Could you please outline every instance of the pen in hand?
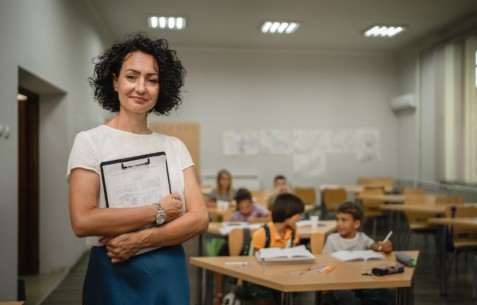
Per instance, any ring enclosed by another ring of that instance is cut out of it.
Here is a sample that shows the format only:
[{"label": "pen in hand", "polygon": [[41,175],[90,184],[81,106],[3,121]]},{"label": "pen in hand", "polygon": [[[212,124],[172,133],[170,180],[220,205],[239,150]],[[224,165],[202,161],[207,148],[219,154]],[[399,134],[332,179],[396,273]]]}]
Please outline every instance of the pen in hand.
[{"label": "pen in hand", "polygon": [[390,231],[385,238],[381,244],[378,249],[378,251],[381,251],[382,249],[382,244],[386,243],[389,239],[391,236],[393,232],[391,231]]}]

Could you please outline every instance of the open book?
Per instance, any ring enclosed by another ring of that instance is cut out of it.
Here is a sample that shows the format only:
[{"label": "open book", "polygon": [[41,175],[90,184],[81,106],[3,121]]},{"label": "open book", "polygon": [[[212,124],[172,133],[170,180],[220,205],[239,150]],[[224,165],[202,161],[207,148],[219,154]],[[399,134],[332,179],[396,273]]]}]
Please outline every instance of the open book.
[{"label": "open book", "polygon": [[256,257],[259,262],[264,263],[310,263],[314,261],[316,257],[303,245],[298,246],[290,248],[263,248],[256,252]]},{"label": "open book", "polygon": [[372,250],[356,250],[354,251],[343,250],[332,253],[330,254],[341,261],[355,261],[378,260],[382,260],[386,257],[384,255],[378,252],[376,252]]}]

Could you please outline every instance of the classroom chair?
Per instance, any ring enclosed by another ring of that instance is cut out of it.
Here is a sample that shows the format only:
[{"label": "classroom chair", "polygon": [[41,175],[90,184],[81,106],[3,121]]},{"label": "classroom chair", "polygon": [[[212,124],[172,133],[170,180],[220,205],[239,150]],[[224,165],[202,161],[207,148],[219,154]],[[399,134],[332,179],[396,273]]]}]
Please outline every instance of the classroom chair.
[{"label": "classroom chair", "polygon": [[[425,237],[425,244],[427,245],[428,241],[426,236],[433,235],[435,238],[436,230],[434,225],[428,223],[429,218],[435,217],[435,215],[429,213],[421,212],[404,212],[405,217],[407,221],[407,227],[408,229],[405,235],[403,244],[405,249],[409,249],[409,245],[412,238],[414,236],[420,235]],[[405,194],[404,205],[431,205],[435,204],[436,200],[436,196],[422,193],[413,193],[409,194]]]},{"label": "classroom chair", "polygon": [[260,204],[261,205],[268,209],[269,209],[268,205],[268,201],[271,195],[272,195],[272,191],[267,189],[255,189],[250,191],[251,192],[254,203]]},{"label": "classroom chair", "polygon": [[[451,256],[449,262],[446,278],[448,278],[453,263],[457,266],[457,260],[460,253],[473,253],[474,257],[473,264],[474,271],[474,282],[472,296],[475,298],[477,294],[477,279],[475,276],[477,273],[477,230],[456,226],[448,226],[446,230],[448,235],[450,248]],[[477,206],[474,205],[468,206],[460,204],[456,205],[449,205],[446,209],[445,217],[453,218],[466,217],[477,217]]]},{"label": "classroom chair", "polygon": [[394,187],[394,179],[391,177],[360,177],[356,180],[358,185],[376,187],[382,187],[386,191],[392,191]]},{"label": "classroom chair", "polygon": [[321,190],[322,206],[322,212],[323,218],[328,219],[333,219],[337,216],[335,215],[337,207],[341,204],[347,201],[347,193],[345,188],[338,187],[336,188],[325,188]]},{"label": "classroom chair", "polygon": [[[234,228],[229,234],[229,250],[230,256],[239,256],[244,249],[245,244],[249,244],[250,247],[251,240],[251,236],[252,232],[249,228]],[[232,287],[232,292],[234,293],[235,297],[231,305],[235,305],[239,300],[241,304],[245,305],[250,302],[253,305],[254,300],[250,293],[243,286],[241,280],[237,280],[235,284]]]},{"label": "classroom chair", "polygon": [[420,194],[424,194],[427,192],[422,188],[416,188],[404,187],[402,191],[402,195]]},{"label": "classroom chair", "polygon": [[313,187],[297,187],[299,186],[295,187],[295,195],[299,197],[304,203],[306,205],[310,205],[314,207],[315,210],[316,208],[316,202],[317,204],[316,197],[316,189]]},{"label": "classroom chair", "polygon": [[[372,227],[372,238],[376,239],[377,223],[378,218],[382,218],[384,214],[380,207],[385,202],[381,200],[373,200],[361,199],[363,210],[364,221],[373,220]],[[373,186],[366,186],[359,194],[360,198],[367,195],[385,195],[384,188],[381,186],[377,187]]]},{"label": "classroom chair", "polygon": [[[430,213],[422,212],[404,212],[407,220],[409,230],[406,235],[405,242],[406,248],[409,248],[409,245],[412,235],[421,235],[426,237],[425,242],[427,245],[427,236],[432,235],[436,236],[436,229],[434,225],[428,223],[428,219],[437,216]],[[456,204],[463,204],[463,200],[462,197],[454,197],[442,195],[418,194],[405,194],[404,204],[424,205],[443,204],[447,205]]]}]

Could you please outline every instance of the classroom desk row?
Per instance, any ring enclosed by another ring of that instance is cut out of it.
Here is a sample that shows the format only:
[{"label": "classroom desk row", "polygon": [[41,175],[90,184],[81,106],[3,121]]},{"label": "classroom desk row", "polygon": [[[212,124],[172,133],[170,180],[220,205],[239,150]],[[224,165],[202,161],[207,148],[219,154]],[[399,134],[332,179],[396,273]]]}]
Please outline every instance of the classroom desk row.
[{"label": "classroom desk row", "polygon": [[[313,253],[321,253],[322,248],[327,234],[331,233],[336,231],[336,220],[328,220],[326,221],[320,221],[317,228],[311,228],[311,225],[298,226],[297,233],[300,238],[311,239],[311,249]],[[224,223],[220,222],[210,222],[208,229],[207,234],[224,236],[228,235],[227,230],[223,230]],[[203,244],[204,242],[204,234],[200,234],[198,238],[198,247],[197,252],[200,257],[204,256]],[[198,287],[202,287],[203,276],[199,275],[197,279],[197,283]],[[202,292],[200,289],[197,298],[198,296],[199,301],[202,297]],[[248,225],[244,223],[243,225],[237,227],[239,228],[248,227]],[[257,229],[260,225],[249,225]]]},{"label": "classroom desk row", "polygon": [[[336,268],[331,272],[320,272],[316,270],[306,272],[300,275],[294,274],[297,270],[305,270],[314,264],[259,264],[254,256],[223,257],[190,257],[190,264],[205,269],[207,273],[205,286],[206,292],[201,304],[212,304],[212,272],[216,272],[271,288],[282,292],[281,304],[287,305],[292,304],[292,292],[321,291],[347,289],[386,288],[397,288],[396,304],[413,304],[413,297],[412,280],[415,269],[406,267],[403,273],[389,275],[380,277],[364,275],[374,267],[396,265],[394,253],[387,254],[384,261],[376,260],[353,262],[342,262],[329,255],[316,255],[315,264],[333,264]],[[405,251],[406,254],[416,259],[418,258],[418,251]],[[243,266],[227,265],[226,262],[244,262]]]}]

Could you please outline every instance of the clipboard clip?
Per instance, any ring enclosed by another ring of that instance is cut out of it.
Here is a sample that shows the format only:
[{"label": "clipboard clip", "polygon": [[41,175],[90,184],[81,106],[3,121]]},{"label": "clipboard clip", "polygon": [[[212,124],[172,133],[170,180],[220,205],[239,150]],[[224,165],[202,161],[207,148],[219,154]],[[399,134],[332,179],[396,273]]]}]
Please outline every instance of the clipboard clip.
[{"label": "clipboard clip", "polygon": [[134,164],[130,165],[126,165],[126,164],[131,162],[132,161],[127,162],[125,161],[121,162],[121,165],[122,169],[125,169],[137,166],[148,165],[150,164],[150,158],[147,158],[145,162],[141,163]]}]

